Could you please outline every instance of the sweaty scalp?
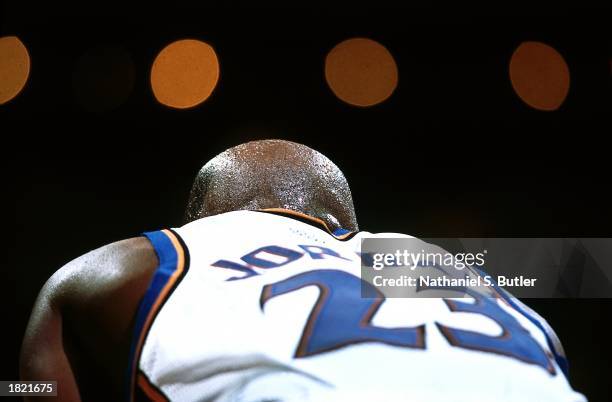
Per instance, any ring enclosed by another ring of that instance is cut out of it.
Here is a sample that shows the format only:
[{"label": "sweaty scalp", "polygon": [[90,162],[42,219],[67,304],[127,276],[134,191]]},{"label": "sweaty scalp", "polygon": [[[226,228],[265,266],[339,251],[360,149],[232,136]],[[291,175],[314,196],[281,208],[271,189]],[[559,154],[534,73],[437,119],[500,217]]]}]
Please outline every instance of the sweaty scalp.
[{"label": "sweaty scalp", "polygon": [[194,182],[185,216],[186,223],[204,217],[237,210],[254,210],[270,208],[283,208],[299,212],[322,219],[331,229],[342,228],[354,231],[358,229],[350,188],[342,172],[333,162],[320,153],[302,144],[281,140],[263,140],[245,143],[226,150],[212,159],[201,168]]}]

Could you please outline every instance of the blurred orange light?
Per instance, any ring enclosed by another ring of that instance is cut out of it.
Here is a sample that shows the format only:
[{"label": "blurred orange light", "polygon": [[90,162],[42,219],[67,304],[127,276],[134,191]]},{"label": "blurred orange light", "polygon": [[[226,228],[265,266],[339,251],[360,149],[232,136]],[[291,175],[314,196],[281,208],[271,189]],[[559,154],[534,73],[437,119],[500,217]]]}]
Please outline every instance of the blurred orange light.
[{"label": "blurred orange light", "polygon": [[568,93],[570,85],[570,74],[568,66],[562,56],[552,47],[544,43],[528,41],[521,44],[514,52],[510,61],[509,72],[512,85],[516,93],[526,104],[538,110],[549,111],[557,110],[563,103]]},{"label": "blurred orange light", "polygon": [[19,94],[26,84],[30,71],[30,58],[27,50],[23,43],[15,36],[6,36],[0,38],[0,105],[8,102]]},{"label": "blurred orange light", "polygon": [[328,54],[325,61],[325,77],[328,84],[335,95],[348,104],[365,107],[381,103],[391,96],[397,86],[398,80],[398,69],[392,54],[381,44],[373,40],[365,38],[353,38],[344,41],[335,46]]},{"label": "blurred orange light", "polygon": [[169,44],[159,53],[154,62],[151,71],[151,85],[155,98],[161,103],[172,108],[183,109],[193,107],[205,101],[212,93],[217,84],[219,77],[219,64],[217,56],[213,48],[208,44],[198,40],[184,39]]}]

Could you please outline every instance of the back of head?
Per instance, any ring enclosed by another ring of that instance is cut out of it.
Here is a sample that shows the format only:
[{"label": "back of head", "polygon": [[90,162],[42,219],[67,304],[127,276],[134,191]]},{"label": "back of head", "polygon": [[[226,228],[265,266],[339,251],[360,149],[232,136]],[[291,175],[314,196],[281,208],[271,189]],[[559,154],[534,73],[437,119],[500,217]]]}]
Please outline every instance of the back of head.
[{"label": "back of head", "polygon": [[303,213],[323,220],[331,229],[342,228],[353,231],[358,230],[351,193],[347,181],[338,167],[324,155],[304,145],[282,140],[263,140],[245,143],[229,149],[216,156],[202,167],[196,178],[191,193],[186,213],[186,222],[205,217],[236,210],[254,210],[272,208],[283,208]]}]

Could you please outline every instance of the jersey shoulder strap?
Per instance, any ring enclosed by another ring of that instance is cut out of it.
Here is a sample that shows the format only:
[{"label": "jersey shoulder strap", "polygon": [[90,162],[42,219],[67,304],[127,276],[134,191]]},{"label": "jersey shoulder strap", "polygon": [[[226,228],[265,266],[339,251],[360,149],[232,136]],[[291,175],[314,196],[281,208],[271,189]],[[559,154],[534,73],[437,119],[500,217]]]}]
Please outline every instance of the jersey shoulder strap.
[{"label": "jersey shoulder strap", "polygon": [[[143,382],[138,372],[138,363],[146,336],[156,316],[170,296],[184,277],[189,268],[189,256],[188,249],[178,233],[172,230],[166,229],[159,231],[143,233],[151,243],[158,258],[158,265],[150,284],[138,308],[132,338],[128,363],[127,382],[127,400],[133,402],[137,384],[141,389],[148,381]],[[141,390],[148,395],[155,392],[155,388],[145,387]]]}]

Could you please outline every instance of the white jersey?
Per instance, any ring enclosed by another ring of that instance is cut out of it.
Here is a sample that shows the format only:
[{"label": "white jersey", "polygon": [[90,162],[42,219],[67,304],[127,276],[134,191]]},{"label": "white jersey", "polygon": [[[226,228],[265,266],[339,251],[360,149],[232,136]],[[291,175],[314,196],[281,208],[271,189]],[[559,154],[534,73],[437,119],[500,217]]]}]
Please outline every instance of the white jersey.
[{"label": "white jersey", "polygon": [[564,372],[564,359],[542,320],[511,299],[449,301],[441,298],[361,298],[359,250],[364,237],[409,237],[404,235],[329,232],[322,221],[285,210],[237,211],[201,219],[177,229],[146,233],[159,256],[159,267],[139,308],[130,363],[129,400],[244,402],[283,401],[492,401],[583,402],[585,398],[571,389]]}]

